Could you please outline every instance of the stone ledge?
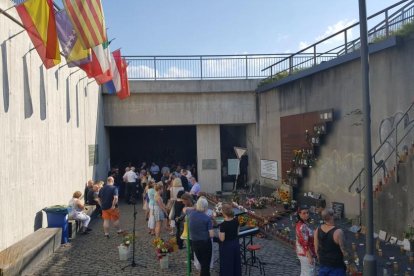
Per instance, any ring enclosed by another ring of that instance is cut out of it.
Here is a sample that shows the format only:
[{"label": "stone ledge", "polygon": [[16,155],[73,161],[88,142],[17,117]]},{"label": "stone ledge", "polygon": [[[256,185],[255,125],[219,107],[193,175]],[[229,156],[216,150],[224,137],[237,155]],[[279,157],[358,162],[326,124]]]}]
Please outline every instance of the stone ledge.
[{"label": "stone ledge", "polygon": [[42,228],[0,252],[0,276],[22,275],[29,269],[34,266],[45,258],[49,256],[60,247],[61,242],[62,228]]}]

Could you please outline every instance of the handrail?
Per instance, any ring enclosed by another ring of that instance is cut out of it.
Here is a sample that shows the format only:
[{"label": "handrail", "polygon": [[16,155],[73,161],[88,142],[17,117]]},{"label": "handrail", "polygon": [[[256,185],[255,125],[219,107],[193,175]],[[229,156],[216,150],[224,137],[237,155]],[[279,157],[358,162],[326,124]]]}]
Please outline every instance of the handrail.
[{"label": "handrail", "polygon": [[[372,156],[373,162],[376,166],[373,171],[372,178],[383,168],[385,174],[385,164],[394,153],[396,153],[396,158],[398,158],[398,147],[411,132],[414,128],[414,123],[410,128],[406,130],[405,135],[395,141],[395,146],[391,144],[389,140],[394,134],[397,135],[398,128],[402,122],[406,119],[409,112],[414,109],[414,103],[413,101],[405,112],[397,122],[393,128],[388,134],[384,141],[379,145],[377,149]],[[382,147],[386,144],[390,145],[392,149],[384,159],[376,161],[376,157],[378,153],[382,150]],[[349,193],[358,179],[359,181],[362,174],[365,170],[363,167],[358,174],[354,179],[348,188]],[[355,191],[358,193],[362,192],[365,189],[366,185]]]},{"label": "handrail", "polygon": [[[270,78],[276,74],[287,71],[291,73],[293,68],[298,66],[298,64],[294,65],[292,61],[294,57],[307,51],[311,50],[313,52],[307,54],[313,54],[314,66],[317,65],[316,54],[316,47],[330,39],[344,33],[344,39],[345,43],[333,49],[344,48],[335,54],[341,55],[343,52],[347,53],[348,49],[349,41],[347,41],[347,34],[349,30],[359,25],[359,21],[335,33],[330,35],[307,47],[277,62],[262,69],[262,71],[266,71],[270,69],[270,73],[267,78]],[[367,20],[373,19],[373,18],[379,16],[377,15],[386,14],[386,19],[379,23],[380,24],[389,24],[392,19],[391,17],[404,12],[404,9],[413,4],[414,2],[413,0],[402,0],[380,11],[375,13],[367,18]],[[273,67],[281,64],[288,61],[289,61],[289,67],[283,70],[279,71],[275,73],[272,69]],[[397,7],[406,2],[408,3],[403,7],[396,11],[390,16],[387,12],[396,7]],[[371,35],[377,32],[374,28],[367,32]],[[360,40],[358,38],[350,42],[354,44]],[[324,53],[328,53],[333,50],[329,50]],[[376,26],[374,27],[378,27],[378,24]],[[389,35],[387,32],[387,37]],[[310,62],[312,59],[309,59]]]},{"label": "handrail", "polygon": [[[362,168],[358,174],[354,179],[350,186],[348,188],[348,192],[351,192],[351,190],[354,184],[355,184],[357,180],[360,180],[360,177],[365,170],[365,168]],[[361,188],[357,188],[356,192],[359,193],[364,189],[362,188],[361,190]],[[360,185],[358,186],[360,187]]]},{"label": "handrail", "polygon": [[[254,79],[265,78],[266,74],[261,71],[261,68],[278,60],[285,58],[290,53],[282,53],[278,54],[260,54],[238,55],[171,55],[149,56],[144,55],[140,56],[127,55],[123,56],[129,64],[128,71],[129,79],[155,80],[172,79]],[[310,54],[303,53],[297,57],[307,59]]]}]

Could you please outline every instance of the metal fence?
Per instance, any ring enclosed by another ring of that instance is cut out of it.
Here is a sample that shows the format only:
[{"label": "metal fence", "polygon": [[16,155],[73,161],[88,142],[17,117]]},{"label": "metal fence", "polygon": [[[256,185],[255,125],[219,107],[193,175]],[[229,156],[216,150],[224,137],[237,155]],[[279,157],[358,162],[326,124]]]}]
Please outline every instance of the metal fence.
[{"label": "metal fence", "polygon": [[187,79],[244,79],[265,78],[267,74],[261,70],[268,66],[286,58],[290,54],[274,54],[270,55],[212,55],[190,56],[124,56],[128,64],[128,79],[154,80]]},{"label": "metal fence", "polygon": [[[302,50],[283,59],[263,69],[267,74],[267,78],[274,78],[280,76],[289,75],[301,70],[318,65],[323,62],[336,58],[341,55],[349,53],[360,48],[359,22],[352,24],[344,29],[325,38],[307,47]],[[394,34],[406,24],[413,22],[414,18],[414,0],[403,0],[381,11],[374,14],[367,18],[369,27],[368,36],[369,43],[374,43],[380,40],[385,39]],[[308,53],[308,57],[304,58],[304,53]],[[325,50],[328,46],[330,50]]]}]

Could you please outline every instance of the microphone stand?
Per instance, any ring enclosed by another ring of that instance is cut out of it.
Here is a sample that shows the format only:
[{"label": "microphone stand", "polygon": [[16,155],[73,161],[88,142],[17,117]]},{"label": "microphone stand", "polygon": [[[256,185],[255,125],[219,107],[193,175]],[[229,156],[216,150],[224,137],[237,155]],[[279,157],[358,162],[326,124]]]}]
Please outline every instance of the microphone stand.
[{"label": "microphone stand", "polygon": [[146,268],[146,266],[138,264],[135,261],[135,252],[136,234],[135,236],[136,230],[136,217],[137,213],[136,208],[137,201],[135,201],[133,205],[134,206],[133,209],[133,241],[132,256],[132,260],[131,264],[127,265],[120,270],[124,271],[127,267],[131,266],[132,267],[141,267]]}]

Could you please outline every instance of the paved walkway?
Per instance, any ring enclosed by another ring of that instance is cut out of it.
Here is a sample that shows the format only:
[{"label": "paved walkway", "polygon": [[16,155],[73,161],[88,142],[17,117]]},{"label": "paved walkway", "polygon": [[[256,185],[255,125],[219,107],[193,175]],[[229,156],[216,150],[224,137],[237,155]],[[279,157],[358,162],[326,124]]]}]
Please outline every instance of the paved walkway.
[{"label": "paved walkway", "polygon": [[[94,230],[88,235],[79,235],[68,245],[63,246],[55,253],[32,270],[28,275],[97,275],[101,276],[106,275],[158,275],[161,273],[165,273],[182,276],[186,274],[186,250],[181,250],[173,253],[170,257],[170,266],[168,270],[162,271],[156,258],[155,251],[151,244],[152,238],[147,232],[146,224],[141,204],[137,204],[137,222],[136,226],[138,235],[136,250],[136,263],[146,267],[128,267],[124,270],[121,269],[131,263],[131,261],[119,261],[119,258],[117,246],[122,242],[122,237],[117,236],[113,228],[110,239],[104,238],[102,230],[102,223],[101,219],[93,219],[89,227]],[[293,250],[278,241],[254,238],[254,243],[262,244],[263,248],[258,254],[262,261],[268,263],[265,268],[267,275],[300,275],[300,265]],[[121,205],[121,221],[122,225],[128,232],[132,232],[133,222],[133,205]],[[212,275],[218,275],[218,268],[219,266],[218,261],[215,265]],[[258,268],[252,268],[252,275],[259,275]],[[166,239],[169,237],[166,231],[161,235]],[[193,275],[198,275],[197,271],[193,268]],[[218,257],[217,245],[215,245],[215,251]]]}]

